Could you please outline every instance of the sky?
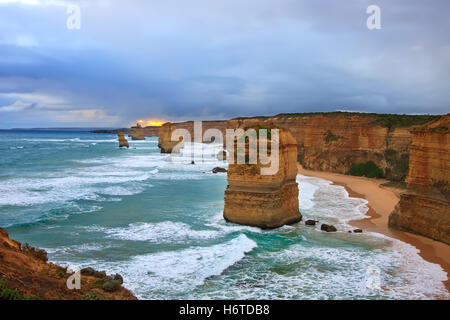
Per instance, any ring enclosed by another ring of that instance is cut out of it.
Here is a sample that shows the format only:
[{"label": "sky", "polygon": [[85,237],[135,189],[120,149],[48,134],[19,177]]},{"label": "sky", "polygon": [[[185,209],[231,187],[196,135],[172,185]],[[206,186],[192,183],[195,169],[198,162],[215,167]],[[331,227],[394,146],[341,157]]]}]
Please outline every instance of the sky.
[{"label": "sky", "polygon": [[[128,126],[139,119],[153,118],[174,121],[227,119],[238,116],[273,115],[280,113],[303,112],[346,111],[417,114],[442,114],[450,112],[450,1],[390,0],[177,0],[91,0],[87,1],[43,0],[0,0],[0,128],[31,127],[111,127]],[[381,29],[369,30],[366,24],[368,18],[367,7],[374,4],[381,9]],[[80,7],[80,29],[69,29],[66,22],[71,15],[67,10],[72,4]]]}]

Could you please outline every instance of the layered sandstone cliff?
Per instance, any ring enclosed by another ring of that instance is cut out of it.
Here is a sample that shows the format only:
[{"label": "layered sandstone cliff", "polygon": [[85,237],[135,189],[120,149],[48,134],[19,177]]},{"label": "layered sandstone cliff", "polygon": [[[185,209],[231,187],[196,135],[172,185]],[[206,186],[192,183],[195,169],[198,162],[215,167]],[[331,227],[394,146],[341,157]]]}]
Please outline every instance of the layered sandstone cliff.
[{"label": "layered sandstone cliff", "polygon": [[336,112],[334,113],[300,114],[283,114],[272,117],[234,119],[229,121],[228,127],[245,127],[255,123],[261,123],[272,124],[289,129],[296,140],[298,145],[298,157],[304,167],[308,169],[341,173],[348,173],[354,165],[371,161],[380,168],[388,179],[400,181],[406,177],[408,170],[409,147],[411,142],[411,136],[409,129],[415,124],[430,121],[434,117],[420,116],[390,115]]},{"label": "layered sandstone cliff", "polygon": [[122,131],[118,131],[118,136],[119,148],[120,148],[124,147],[129,148],[129,144]]},{"label": "layered sandstone cliff", "polygon": [[[354,165],[371,162],[378,166],[388,180],[403,181],[408,173],[409,165],[409,147],[411,143],[411,135],[410,131],[413,126],[423,124],[436,118],[429,116],[388,115],[338,112],[333,113],[291,114],[282,114],[271,117],[238,118],[226,121],[209,121],[203,122],[203,132],[210,128],[215,128],[221,131],[224,136],[227,129],[245,128],[256,124],[272,125],[288,129],[296,140],[298,149],[298,159],[307,169],[344,173],[348,173]],[[172,124],[177,128],[187,129],[193,137],[194,125],[192,121]]]},{"label": "layered sandstone cliff", "polygon": [[128,130],[128,135],[131,136],[132,140],[145,140],[146,135],[144,134],[144,130],[140,124],[138,123],[137,122],[136,126],[130,128],[129,132]]},{"label": "layered sandstone cliff", "polygon": [[412,144],[410,150],[410,171],[406,180],[408,189],[401,197],[400,201],[389,218],[389,227],[422,235],[450,244],[450,129],[450,113],[422,127],[414,128],[412,132]]},{"label": "layered sandstone cliff", "polygon": [[[51,263],[47,263],[47,255],[45,251],[34,248],[16,241],[9,238],[8,233],[0,228],[0,300],[19,299],[74,300],[110,299],[115,300],[135,300],[136,298],[127,290],[120,285],[123,280],[118,283],[103,272],[97,272],[91,268],[85,269],[89,274],[82,273],[80,289],[69,290],[67,286],[67,280],[71,275],[66,269]],[[117,280],[122,277],[116,275]]]},{"label": "layered sandstone cliff", "polygon": [[[227,176],[228,186],[225,192],[224,218],[229,221],[240,224],[268,228],[274,228],[300,221],[302,217],[299,211],[298,192],[298,185],[296,181],[297,169],[297,142],[288,131],[280,128],[279,141],[279,167],[275,174],[261,175],[261,168],[270,166],[261,163],[259,155],[256,164],[250,164],[247,156],[244,164],[236,163],[237,156],[233,164],[229,164]],[[249,155],[249,141],[245,145],[246,154]],[[267,143],[270,155],[271,147],[270,138]],[[235,139],[235,149],[239,140]],[[258,140],[264,138],[260,136]]]}]

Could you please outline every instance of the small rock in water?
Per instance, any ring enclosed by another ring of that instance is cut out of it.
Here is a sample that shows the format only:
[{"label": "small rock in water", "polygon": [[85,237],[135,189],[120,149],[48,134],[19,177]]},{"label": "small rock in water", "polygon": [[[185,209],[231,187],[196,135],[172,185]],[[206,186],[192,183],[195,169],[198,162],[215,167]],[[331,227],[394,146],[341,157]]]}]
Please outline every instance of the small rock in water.
[{"label": "small rock in water", "polygon": [[328,232],[336,232],[337,230],[334,226],[325,224],[322,224],[321,226],[321,230]]},{"label": "small rock in water", "polygon": [[353,233],[361,233],[364,231],[361,229],[357,229],[353,230]]},{"label": "small rock in water", "polygon": [[219,173],[226,173],[227,171],[226,169],[218,167],[215,167],[212,171],[214,174]]},{"label": "small rock in water", "polygon": [[191,161],[191,165],[195,165],[195,162],[193,161]]},{"label": "small rock in water", "polygon": [[317,222],[318,222],[320,221],[312,220],[306,220],[305,223],[305,225],[311,226],[315,226]]}]

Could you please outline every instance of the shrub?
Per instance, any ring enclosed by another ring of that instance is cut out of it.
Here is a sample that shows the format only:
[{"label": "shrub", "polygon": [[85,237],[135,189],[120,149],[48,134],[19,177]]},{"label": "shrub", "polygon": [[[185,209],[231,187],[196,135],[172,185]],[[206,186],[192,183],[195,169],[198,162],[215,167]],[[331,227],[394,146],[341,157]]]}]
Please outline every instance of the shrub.
[{"label": "shrub", "polygon": [[24,252],[24,253],[32,256],[44,262],[47,262],[48,260],[47,253],[45,250],[36,248],[31,246],[27,243],[25,243],[21,248],[22,252]]},{"label": "shrub", "polygon": [[18,289],[10,289],[6,284],[4,280],[5,279],[0,278],[0,300],[37,300],[40,298],[37,296],[30,297],[29,295],[23,296],[16,290]]},{"label": "shrub", "polygon": [[347,174],[355,176],[364,176],[370,178],[382,178],[383,176],[383,172],[374,162],[370,161],[365,163],[361,163],[353,165]]},{"label": "shrub", "polygon": [[327,144],[332,141],[336,141],[339,140],[340,137],[335,135],[330,131],[332,130],[328,130],[325,135],[325,138],[324,139],[326,144]]}]

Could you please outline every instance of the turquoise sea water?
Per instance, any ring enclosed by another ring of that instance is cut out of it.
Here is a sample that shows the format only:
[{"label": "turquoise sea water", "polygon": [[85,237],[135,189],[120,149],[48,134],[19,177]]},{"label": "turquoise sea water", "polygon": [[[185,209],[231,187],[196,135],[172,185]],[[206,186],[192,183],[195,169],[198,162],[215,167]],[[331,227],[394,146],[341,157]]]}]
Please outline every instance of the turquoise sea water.
[{"label": "turquoise sea water", "polygon": [[[349,234],[348,220],[366,216],[366,200],[350,198],[344,188],[316,178],[298,176],[300,209],[305,219],[316,219],[336,225],[339,233],[323,233],[318,227],[307,227],[302,223],[269,231],[227,223],[222,219],[223,197],[226,186],[226,174],[211,174],[211,168],[227,165],[209,157],[197,158],[192,166],[190,156],[175,157],[159,154],[156,138],[130,143],[131,149],[118,149],[116,135],[82,132],[0,131],[0,227],[5,228],[13,238],[47,250],[51,261],[62,265],[84,267],[89,266],[112,273],[118,272],[124,276],[126,286],[139,298],[148,299],[396,299],[450,298],[442,283],[448,277],[440,266],[424,261],[412,246],[376,233]],[[213,156],[215,145],[203,145]],[[366,285],[379,278],[379,286]]]}]

